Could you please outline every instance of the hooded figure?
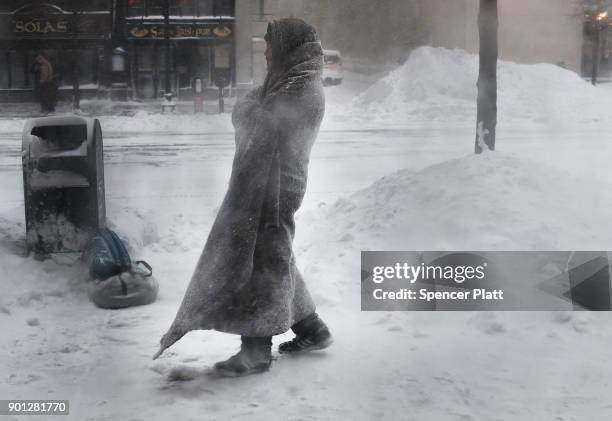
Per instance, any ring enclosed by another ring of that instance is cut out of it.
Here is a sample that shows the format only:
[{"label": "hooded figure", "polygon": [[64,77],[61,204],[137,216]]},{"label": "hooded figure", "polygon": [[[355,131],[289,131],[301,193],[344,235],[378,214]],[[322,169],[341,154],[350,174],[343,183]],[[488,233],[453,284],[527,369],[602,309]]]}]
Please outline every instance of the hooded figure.
[{"label": "hooded figure", "polygon": [[292,245],[295,230],[294,217],[305,194],[309,156],[324,113],[324,96],[321,78],[323,63],[322,49],[314,28],[299,19],[291,18],[271,22],[266,33],[268,72],[264,84],[249,93],[233,107],[232,121],[236,131],[236,148],[228,190],[212,227],[207,241],[176,317],[168,332],[161,338],[161,347],[155,358],[189,331],[196,329],[210,329],[242,335],[242,350],[228,360],[214,365],[219,374],[231,376],[247,374],[268,369],[271,363],[271,337],[292,329],[296,335],[294,339],[279,346],[279,352],[298,352],[325,348],[331,344],[331,336],[327,327],[317,316],[314,303],[296,266]]}]

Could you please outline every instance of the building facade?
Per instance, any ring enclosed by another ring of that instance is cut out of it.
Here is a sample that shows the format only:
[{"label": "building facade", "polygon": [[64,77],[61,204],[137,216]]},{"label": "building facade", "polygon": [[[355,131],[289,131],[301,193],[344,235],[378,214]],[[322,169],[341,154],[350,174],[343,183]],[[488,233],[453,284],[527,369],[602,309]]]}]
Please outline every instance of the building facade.
[{"label": "building facade", "polygon": [[232,93],[251,88],[253,78],[253,37],[252,30],[257,1],[251,0],[106,0],[84,1],[75,0],[9,1],[0,3],[0,53],[7,61],[0,69],[0,100],[34,100],[34,87],[36,83],[33,66],[36,57],[41,54],[52,64],[54,80],[59,87],[60,97],[73,96],[76,88],[80,97],[109,97],[115,99],[157,99],[167,92],[184,99],[192,98],[196,79],[206,95],[216,95],[219,86],[225,86]]},{"label": "building facade", "polygon": [[[582,62],[584,18],[580,2],[575,0],[513,0],[511,1],[498,1],[499,26],[498,37],[500,59],[528,64],[537,63],[545,63],[558,64],[576,72],[581,73]],[[451,48],[461,48],[474,53],[478,51],[479,44],[478,35],[478,22],[479,0],[428,0],[424,5],[424,13],[428,17],[427,44]]]},{"label": "building facade", "polygon": [[177,94],[179,98],[191,95],[194,86],[193,81],[198,77],[203,83],[204,89],[213,88],[217,85],[236,86],[235,39],[235,0],[174,0],[163,2],[148,0],[128,0],[119,14],[118,24],[123,29],[116,38],[129,59],[121,71],[128,74],[118,76],[113,86],[124,84],[133,92],[133,96],[141,98],[156,98],[167,91]]},{"label": "building facade", "polygon": [[91,90],[106,83],[110,42],[112,27],[112,14],[111,1],[106,0],[82,2],[57,0],[53,3],[41,2],[3,1],[0,5],[0,54],[5,62],[0,68],[0,99],[11,100],[27,100],[33,98],[33,88],[36,82],[33,67],[36,56],[42,54],[51,62],[53,69],[53,78],[60,87],[60,92],[77,83],[85,90]]},{"label": "building facade", "polygon": [[[475,54],[479,49],[478,28],[479,0],[381,0],[374,2],[370,0],[317,0],[301,1],[265,0],[266,6],[279,16],[296,15],[312,23],[318,30],[326,48],[340,50],[346,57],[390,63],[402,62],[414,47],[422,45],[450,48],[459,48]],[[584,68],[589,68],[593,49],[590,45],[592,36],[584,31],[584,17],[581,0],[498,0],[499,16],[499,49],[500,59],[524,63],[548,63],[561,65],[580,74]],[[603,47],[602,73],[605,69],[608,57],[607,48]]]},{"label": "building facade", "polygon": [[[478,52],[478,0],[385,0],[376,4],[362,0],[318,0],[289,2],[282,0],[7,0],[0,2],[0,55],[4,60],[0,67],[0,101],[33,101],[35,84],[34,59],[42,53],[53,66],[53,77],[59,88],[60,98],[89,97],[147,100],[159,98],[168,90],[180,99],[192,98],[196,80],[210,98],[218,94],[217,85],[226,86],[228,94],[233,95],[262,82],[266,72],[264,35],[268,20],[292,15],[306,19],[318,28],[325,48],[337,49],[347,56],[378,62],[402,62],[413,48],[419,45],[430,45]],[[499,42],[501,59],[525,63],[547,62],[560,65],[584,75],[590,72],[593,54],[593,43],[578,2],[574,0],[499,1]],[[601,45],[601,76],[612,75],[608,37],[610,30]]]}]

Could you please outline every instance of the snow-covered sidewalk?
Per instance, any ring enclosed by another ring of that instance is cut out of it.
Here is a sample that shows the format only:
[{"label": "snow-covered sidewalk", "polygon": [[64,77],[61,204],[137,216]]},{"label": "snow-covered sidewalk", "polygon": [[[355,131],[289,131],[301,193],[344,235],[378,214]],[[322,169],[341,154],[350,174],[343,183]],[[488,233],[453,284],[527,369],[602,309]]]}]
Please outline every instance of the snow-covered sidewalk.
[{"label": "snow-covered sidewalk", "polygon": [[[3,239],[0,261],[6,274],[0,312],[7,326],[2,341],[3,378],[0,394],[14,398],[71,399],[71,420],[162,420],[178,416],[185,420],[220,419],[304,419],[548,419],[555,416],[579,420],[588,412],[594,420],[609,410],[607,380],[612,373],[607,345],[612,337],[608,314],[566,313],[364,313],[359,310],[359,250],[367,248],[432,248],[551,249],[579,243],[600,247],[609,244],[605,219],[609,201],[600,202],[595,190],[583,189],[583,180],[532,161],[502,153],[480,157],[469,156],[416,171],[392,174],[370,187],[299,217],[298,259],[322,313],[334,330],[336,342],[328,351],[297,358],[279,357],[269,373],[244,379],[217,379],[207,375],[209,366],[236,350],[238,337],[212,332],[192,332],[156,362],[151,360],[159,338],[173,317],[198,256],[212,212],[201,218],[169,211],[139,211],[114,205],[108,211],[118,227],[138,249],[137,255],[153,262],[161,286],[159,300],[153,305],[117,311],[99,310],[87,301],[82,268],[61,266],[18,256],[23,227],[14,225],[19,216],[8,214],[0,223]],[[574,219],[581,214],[586,217],[577,225]],[[469,218],[474,212],[488,217]],[[505,223],[493,223],[495,214]],[[275,345],[290,335],[275,338]],[[529,232],[529,243],[521,242]]]}]

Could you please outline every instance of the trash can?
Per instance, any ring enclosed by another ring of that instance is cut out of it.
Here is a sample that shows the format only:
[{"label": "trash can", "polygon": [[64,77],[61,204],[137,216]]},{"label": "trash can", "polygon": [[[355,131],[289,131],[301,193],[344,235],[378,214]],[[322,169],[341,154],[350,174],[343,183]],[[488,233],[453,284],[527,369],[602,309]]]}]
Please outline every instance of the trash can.
[{"label": "trash can", "polygon": [[105,226],[105,199],[103,157],[103,145],[101,127],[98,120],[76,116],[39,118],[26,121],[22,137],[22,157],[27,249],[39,255],[46,255],[58,253],[80,253],[94,236],[97,230]]}]

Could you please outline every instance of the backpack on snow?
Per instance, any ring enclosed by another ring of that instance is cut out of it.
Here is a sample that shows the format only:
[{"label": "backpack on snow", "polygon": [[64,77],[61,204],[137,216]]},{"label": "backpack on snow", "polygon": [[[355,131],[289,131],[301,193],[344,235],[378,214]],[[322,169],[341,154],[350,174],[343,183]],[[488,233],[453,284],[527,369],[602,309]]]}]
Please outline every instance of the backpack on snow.
[{"label": "backpack on snow", "polygon": [[158,283],[152,276],[152,269],[150,265],[143,261],[132,262],[126,247],[115,232],[107,228],[102,228],[88,244],[84,253],[84,258],[87,264],[91,281],[89,288],[89,296],[98,307],[114,309],[149,304],[155,301],[158,291]]}]

